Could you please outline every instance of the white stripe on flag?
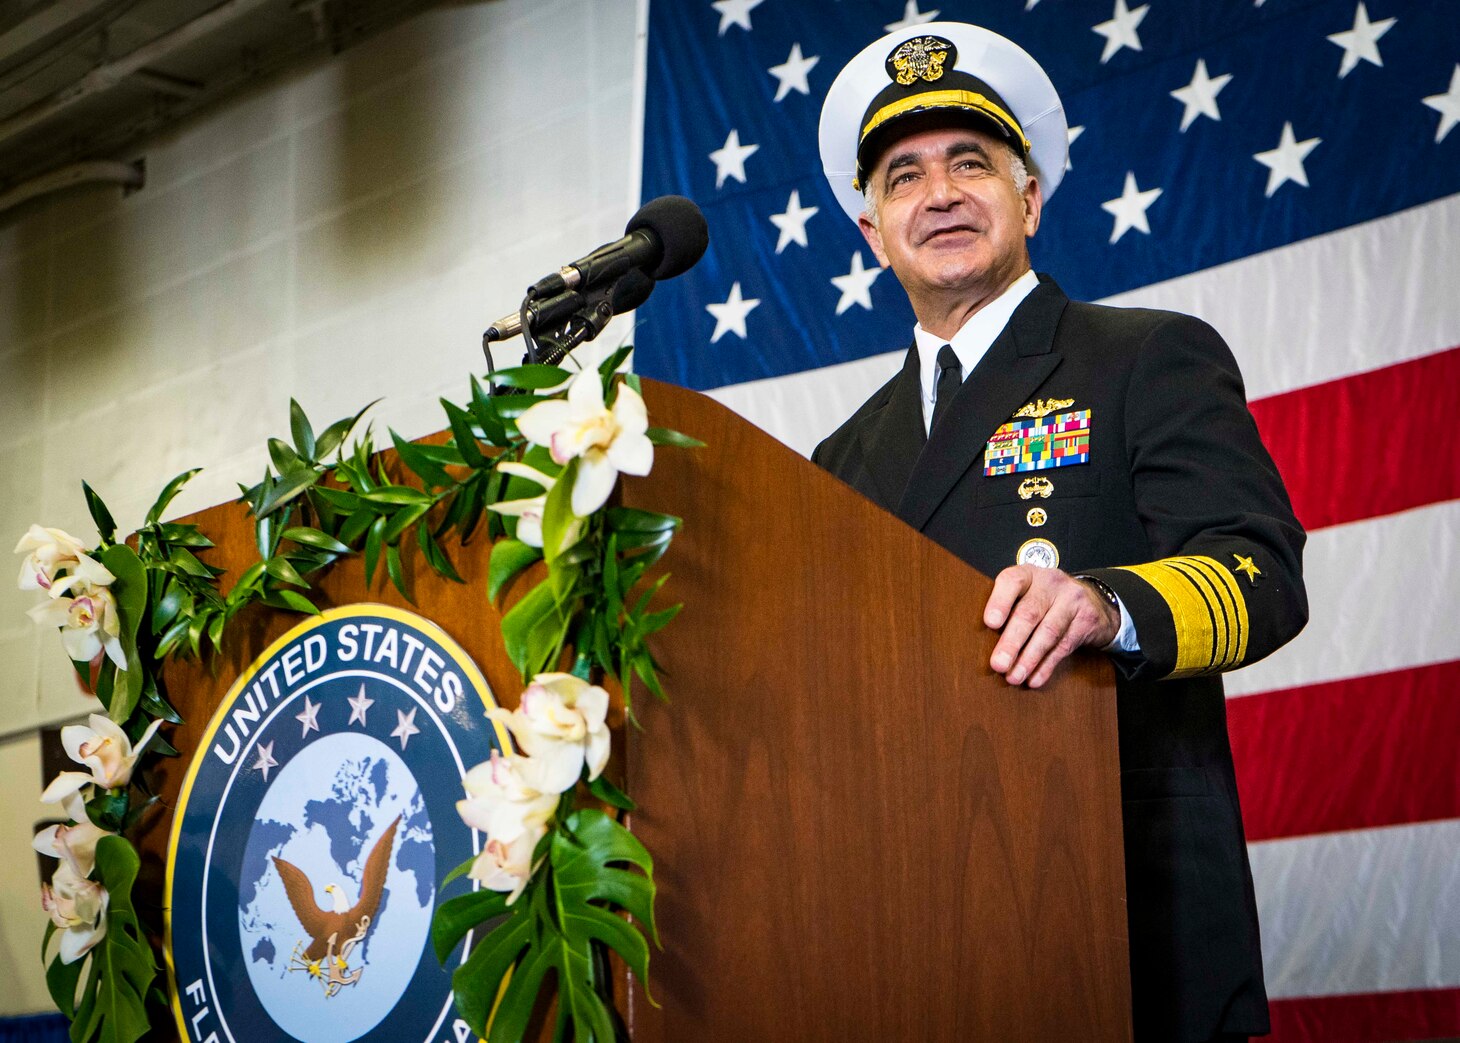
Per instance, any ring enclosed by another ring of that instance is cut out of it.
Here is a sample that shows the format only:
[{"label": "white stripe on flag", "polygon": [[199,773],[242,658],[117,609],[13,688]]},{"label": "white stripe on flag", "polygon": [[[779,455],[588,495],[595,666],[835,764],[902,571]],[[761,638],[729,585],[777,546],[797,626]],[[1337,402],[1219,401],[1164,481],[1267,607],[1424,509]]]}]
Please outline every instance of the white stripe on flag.
[{"label": "white stripe on flag", "polygon": [[1460,866],[1460,819],[1335,833],[1253,843],[1249,849],[1259,909],[1267,990],[1272,999],[1453,987],[1460,981]]},{"label": "white stripe on flag", "polygon": [[852,362],[714,389],[707,394],[804,456],[809,458],[816,445],[839,427],[877,389],[897,372],[906,354],[904,349]]},{"label": "white stripe on flag", "polygon": [[1453,581],[1459,568],[1456,533],[1460,533],[1460,501],[1450,501],[1396,514],[1328,528],[1310,534],[1304,556],[1304,573],[1311,619],[1303,632],[1274,656],[1225,677],[1228,697],[1318,683],[1460,659],[1460,589]]},{"label": "white stripe on flag", "polygon": [[1112,296],[1103,303],[1174,310],[1196,315],[1211,323],[1232,348],[1244,375],[1249,401],[1460,346],[1460,252],[1442,244],[1460,242],[1460,194],[1193,274]]},{"label": "white stripe on flag", "polygon": [[[1110,305],[1163,308],[1196,315],[1211,323],[1232,347],[1243,372],[1249,401],[1460,346],[1460,251],[1435,248],[1437,243],[1460,242],[1460,194],[1396,214],[1106,299]],[[906,349],[849,363],[720,388],[709,394],[805,456],[897,371]]]}]

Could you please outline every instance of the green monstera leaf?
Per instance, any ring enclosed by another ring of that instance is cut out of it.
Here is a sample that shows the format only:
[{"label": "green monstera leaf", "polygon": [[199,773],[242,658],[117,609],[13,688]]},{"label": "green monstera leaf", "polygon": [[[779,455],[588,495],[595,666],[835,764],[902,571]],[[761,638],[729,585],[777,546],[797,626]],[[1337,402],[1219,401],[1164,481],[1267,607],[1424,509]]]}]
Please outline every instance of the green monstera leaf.
[{"label": "green monstera leaf", "polygon": [[[612,1043],[615,1037],[614,1018],[600,995],[608,983],[596,980],[594,942],[601,942],[617,952],[640,981],[647,982],[649,947],[637,924],[642,924],[658,944],[653,917],[654,887],[650,854],[630,832],[601,811],[584,808],[571,814],[546,842],[547,858],[520,899],[508,908],[504,896],[478,892],[448,901],[438,913],[437,952],[443,959],[467,931],[495,915],[508,914],[475,947],[452,977],[458,1010],[473,1030],[491,1043],[514,1043],[522,1039],[549,970],[555,973],[558,1008],[557,1037]],[[454,924],[447,934],[439,929],[446,921]],[[627,912],[635,922],[625,921],[618,912]]]}]

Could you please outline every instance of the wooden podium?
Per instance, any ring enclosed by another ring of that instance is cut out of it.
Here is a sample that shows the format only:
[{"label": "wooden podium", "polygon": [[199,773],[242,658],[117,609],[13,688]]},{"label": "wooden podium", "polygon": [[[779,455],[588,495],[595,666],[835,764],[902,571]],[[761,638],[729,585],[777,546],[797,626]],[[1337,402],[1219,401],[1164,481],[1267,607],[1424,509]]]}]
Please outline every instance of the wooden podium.
[{"label": "wooden podium", "polygon": [[[666,592],[686,608],[655,645],[672,703],[660,705],[640,689],[634,706],[644,728],[616,731],[616,763],[640,808],[629,823],[655,856],[662,949],[650,957],[651,1006],[640,982],[621,982],[621,1007],[637,1043],[724,1041],[1127,1041],[1131,1028],[1113,670],[1098,656],[1076,657],[1041,691],[1011,688],[986,665],[996,637],[979,620],[990,582],[941,548],[713,401],[691,391],[644,381],[652,421],[708,442],[699,450],[659,449],[651,476],[626,482],[624,503],[681,515],[686,521],[663,564],[673,575]],[[486,600],[487,544],[448,548],[467,584],[448,583],[405,555],[416,610],[442,626],[476,659],[501,703],[515,705],[522,685],[500,644],[500,610]],[[263,609],[245,620],[217,671],[189,663],[168,668],[172,696],[186,722],[171,739],[184,755],[162,767],[163,806],[173,807],[189,756],[233,677],[300,617]],[[253,560],[253,529],[242,508],[230,503],[193,517],[219,545],[208,559],[235,574]],[[407,606],[382,575],[367,589],[358,557],[337,563],[316,585],[320,605],[374,602]],[[155,816],[142,845],[154,874],[172,826],[170,814]]]}]

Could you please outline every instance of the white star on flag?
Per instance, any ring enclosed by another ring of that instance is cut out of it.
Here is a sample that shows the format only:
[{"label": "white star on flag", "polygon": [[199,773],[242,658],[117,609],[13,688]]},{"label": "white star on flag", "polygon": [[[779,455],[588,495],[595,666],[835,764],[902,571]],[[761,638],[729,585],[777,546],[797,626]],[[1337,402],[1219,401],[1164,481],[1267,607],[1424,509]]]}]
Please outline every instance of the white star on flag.
[{"label": "white star on flag", "polygon": [[716,326],[711,338],[711,344],[715,343],[727,332],[733,332],[743,340],[747,338],[746,315],[761,303],[760,299],[743,299],[740,282],[736,280],[733,284],[728,299],[720,304],[706,304],[706,308],[716,320]]},{"label": "white star on flag", "polygon": [[1025,8],[1026,12],[1032,10],[1039,2],[1039,0],[1026,0]]},{"label": "white star on flag", "polygon": [[752,29],[750,14],[751,10],[760,5],[765,0],[715,0],[711,5],[721,16],[717,34],[723,36],[732,23],[748,31]]},{"label": "white star on flag", "polygon": [[1270,169],[1265,194],[1270,198],[1281,184],[1292,181],[1304,187],[1309,185],[1303,163],[1308,154],[1322,141],[1317,136],[1300,142],[1295,139],[1291,123],[1285,121],[1278,146],[1272,150],[1256,153],[1253,158]]},{"label": "white star on flag", "polygon": [[257,750],[258,757],[252,769],[262,771],[264,780],[267,781],[270,769],[278,765],[272,754],[274,742],[260,744]]},{"label": "white star on flag", "polygon": [[870,312],[873,308],[870,292],[871,285],[883,271],[880,267],[866,268],[859,250],[852,255],[850,271],[845,275],[834,277],[830,280],[841,293],[835,312],[839,316],[855,304],[859,305]]},{"label": "white star on flag", "polygon": [[716,166],[716,189],[721,188],[727,177],[732,177],[743,184],[746,180],[744,165],[746,159],[760,149],[758,144],[741,145],[737,129],[732,129],[722,148],[712,151],[709,156]]},{"label": "white star on flag", "polygon": [[1120,197],[1101,203],[1102,209],[1114,216],[1114,226],[1109,242],[1114,245],[1128,230],[1134,229],[1149,235],[1150,231],[1145,212],[1163,192],[1161,188],[1139,190],[1133,172],[1127,171],[1123,191]]},{"label": "white star on flag", "polygon": [[773,101],[780,102],[793,89],[803,94],[809,95],[810,89],[807,77],[809,72],[819,61],[819,56],[803,57],[799,42],[795,42],[785,63],[771,67],[768,71],[778,79],[778,89]]},{"label": "white star on flag", "polygon": [[917,0],[906,0],[904,8],[904,15],[902,19],[886,25],[883,30],[889,33],[933,21],[940,15],[939,9],[924,13],[919,12]]},{"label": "white star on flag", "polygon": [[375,702],[367,697],[365,687],[362,682],[358,693],[355,697],[351,697],[348,701],[351,707],[351,714],[347,726],[354,723],[358,720],[362,727],[368,727],[366,719],[366,713],[369,707]]},{"label": "white star on flag", "polygon": [[1148,12],[1149,5],[1143,5],[1133,10],[1128,9],[1124,0],[1116,0],[1112,19],[1092,27],[1093,31],[1107,39],[1100,61],[1103,65],[1123,47],[1138,51],[1142,50],[1137,28]]},{"label": "white star on flag", "polygon": [[412,705],[408,715],[397,709],[398,723],[396,729],[391,732],[391,737],[399,737],[401,746],[401,751],[405,750],[410,737],[419,733],[420,729],[414,725],[414,718],[418,708]]},{"label": "white star on flag", "polygon": [[1362,59],[1382,68],[1382,62],[1376,42],[1395,24],[1396,19],[1391,17],[1370,23],[1364,2],[1360,1],[1357,5],[1353,27],[1349,30],[1329,35],[1327,39],[1344,50],[1338,74],[1339,78],[1346,77]]},{"label": "white star on flag", "polygon": [[779,255],[790,242],[794,242],[803,247],[807,247],[806,222],[820,211],[818,207],[801,207],[798,190],[793,190],[789,198],[786,210],[782,213],[770,215],[770,221],[779,229],[780,233],[775,251]]},{"label": "white star on flag", "polygon": [[1447,93],[1424,97],[1423,104],[1441,113],[1441,117],[1435,138],[1436,143],[1441,142],[1460,120],[1460,63],[1456,63]]},{"label": "white star on flag", "polygon": [[295,716],[296,720],[300,721],[303,726],[301,736],[306,736],[311,729],[316,731],[320,730],[317,721],[317,714],[322,704],[312,704],[308,695],[304,695],[304,710]]},{"label": "white star on flag", "polygon": [[1082,125],[1077,126],[1071,126],[1067,128],[1067,157],[1065,167],[1066,171],[1072,170],[1072,162],[1069,153],[1069,147],[1082,135],[1086,128]]},{"label": "white star on flag", "polygon": [[1185,106],[1179,131],[1184,133],[1199,115],[1205,115],[1216,121],[1222,120],[1215,96],[1233,79],[1230,73],[1210,78],[1203,59],[1198,59],[1191,81],[1184,87],[1171,91],[1170,95]]}]

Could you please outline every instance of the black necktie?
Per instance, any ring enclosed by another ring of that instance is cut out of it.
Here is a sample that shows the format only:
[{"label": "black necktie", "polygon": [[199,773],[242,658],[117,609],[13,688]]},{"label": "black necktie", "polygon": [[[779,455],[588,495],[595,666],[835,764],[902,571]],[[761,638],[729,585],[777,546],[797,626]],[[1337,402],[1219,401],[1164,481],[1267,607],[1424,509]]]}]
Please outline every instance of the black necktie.
[{"label": "black necktie", "polygon": [[929,431],[936,430],[940,420],[946,413],[962,382],[962,370],[960,362],[951,345],[944,345],[939,351],[937,358],[938,373],[935,391],[935,402]]}]

